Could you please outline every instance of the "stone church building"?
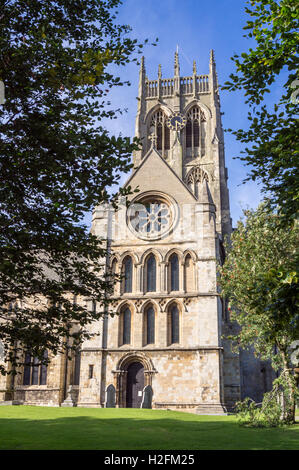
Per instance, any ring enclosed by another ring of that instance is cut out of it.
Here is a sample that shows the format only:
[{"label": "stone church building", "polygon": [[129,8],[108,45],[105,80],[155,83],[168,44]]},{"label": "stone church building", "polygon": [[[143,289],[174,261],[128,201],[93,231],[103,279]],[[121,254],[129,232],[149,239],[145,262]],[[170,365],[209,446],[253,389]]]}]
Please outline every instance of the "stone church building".
[{"label": "stone church building", "polygon": [[[101,334],[86,342],[70,362],[64,355],[53,357],[48,366],[25,366],[23,372],[14,378],[0,378],[0,400],[12,399],[20,403],[58,406],[121,407],[150,407],[158,409],[177,409],[203,413],[221,414],[231,410],[237,400],[248,395],[260,402],[263,392],[271,388],[271,372],[267,364],[263,364],[248,353],[233,354],[223,335],[232,329],[226,304],[222,300],[217,283],[217,264],[224,261],[223,239],[232,232],[227,182],[228,174],[225,165],[224,143],[216,69],[212,50],[210,57],[209,74],[199,75],[194,61],[192,74],[184,77],[180,76],[179,56],[175,53],[174,74],[172,78],[162,78],[161,67],[155,80],[147,79],[143,58],[140,67],[136,135],[142,142],[142,148],[133,155],[134,169],[125,185],[140,189],[130,199],[129,207],[122,200],[119,210],[115,211],[104,206],[94,208],[91,233],[110,240],[108,266],[113,272],[123,274],[123,280],[115,286],[110,313],[92,326],[92,330]],[[8,391],[14,389],[10,399]]]}]

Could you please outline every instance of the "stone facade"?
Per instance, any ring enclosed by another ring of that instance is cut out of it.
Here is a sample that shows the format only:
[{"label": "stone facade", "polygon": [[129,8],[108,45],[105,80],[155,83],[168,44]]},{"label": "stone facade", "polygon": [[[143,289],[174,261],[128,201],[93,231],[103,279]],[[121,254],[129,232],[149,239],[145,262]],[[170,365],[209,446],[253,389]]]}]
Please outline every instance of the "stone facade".
[{"label": "stone facade", "polygon": [[[136,121],[136,135],[143,141],[142,149],[134,154],[134,171],[126,184],[141,189],[130,205],[138,207],[129,213],[124,203],[116,213],[104,207],[94,208],[92,232],[100,237],[110,232],[111,244],[110,262],[116,272],[123,272],[125,260],[130,257],[132,261],[131,286],[126,292],[124,284],[116,286],[112,307],[117,314],[106,319],[106,328],[100,337],[107,345],[105,352],[92,341],[81,350],[81,361],[96,365],[94,383],[80,385],[79,405],[105,406],[105,391],[111,383],[116,389],[116,406],[127,406],[129,365],[141,363],[145,372],[143,386],[150,385],[153,391],[152,404],[153,408],[171,408],[223,414],[240,396],[239,358],[230,352],[226,353],[221,335],[226,315],[218,292],[216,266],[221,256],[221,243],[225,234],[229,234],[231,230],[228,193],[217,79],[213,54],[211,54],[209,75],[198,75],[194,64],[192,77],[180,77],[178,54],[175,55],[175,71],[173,79],[162,79],[160,67],[157,80],[148,80],[142,60],[140,71],[138,106]],[[169,229],[163,235],[163,227],[154,231],[148,222],[147,230],[136,230],[135,216],[147,218],[141,209],[144,204],[149,212],[154,203],[161,204],[163,217],[163,207],[171,207]],[[175,305],[179,312],[179,342],[172,343],[170,336],[170,310]],[[122,344],[122,312],[127,308],[131,311],[131,342]],[[147,288],[147,261],[152,254],[156,262],[156,283],[154,291]],[[146,311],[150,308],[154,309],[154,343],[146,344]],[[178,261],[178,285],[172,291],[171,280],[171,258],[175,254]],[[181,129],[171,127],[170,118],[181,115],[185,120]],[[99,354],[105,355],[105,359],[99,360]]]},{"label": "stone facade", "polygon": [[100,237],[109,238],[110,252],[108,268],[124,275],[124,280],[116,285],[109,314],[90,328],[100,334],[82,345],[79,359],[70,361],[62,356],[54,357],[48,367],[46,385],[24,385],[23,374],[16,376],[14,385],[7,382],[12,378],[0,378],[0,392],[4,401],[10,399],[9,390],[14,389],[13,399],[23,403],[48,405],[104,407],[107,403],[107,388],[113,391],[110,402],[118,407],[141,406],[145,387],[151,386],[152,407],[188,410],[200,413],[226,413],[245,393],[248,368],[240,374],[240,357],[232,352],[222,334],[232,327],[226,307],[222,302],[217,284],[217,263],[223,261],[222,239],[232,231],[230,214],[218,85],[213,52],[211,52],[208,75],[198,75],[194,61],[192,76],[180,77],[179,54],[175,53],[174,78],[162,79],[161,66],[156,80],[147,79],[143,58],[141,63],[136,124],[136,136],[142,140],[142,148],[134,154],[134,169],[126,184],[140,189],[128,210],[124,200],[116,212],[105,206],[96,207],[93,214],[92,233]]}]

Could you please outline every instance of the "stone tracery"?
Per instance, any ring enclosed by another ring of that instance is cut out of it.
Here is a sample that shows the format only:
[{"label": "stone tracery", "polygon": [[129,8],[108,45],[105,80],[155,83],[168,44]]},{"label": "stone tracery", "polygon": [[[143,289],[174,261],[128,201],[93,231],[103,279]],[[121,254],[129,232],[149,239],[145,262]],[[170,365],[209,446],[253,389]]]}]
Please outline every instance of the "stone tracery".
[{"label": "stone tracery", "polygon": [[190,187],[196,197],[200,196],[199,195],[199,188],[205,180],[208,184],[212,179],[206,171],[199,165],[196,166],[193,166],[189,171],[186,176],[185,179],[186,184]]},{"label": "stone tracery", "polygon": [[154,112],[150,120],[149,135],[154,136],[157,150],[161,152],[163,157],[167,157],[167,152],[170,148],[170,131],[166,124],[167,118],[166,114],[161,110],[163,109],[159,109],[155,112]]}]

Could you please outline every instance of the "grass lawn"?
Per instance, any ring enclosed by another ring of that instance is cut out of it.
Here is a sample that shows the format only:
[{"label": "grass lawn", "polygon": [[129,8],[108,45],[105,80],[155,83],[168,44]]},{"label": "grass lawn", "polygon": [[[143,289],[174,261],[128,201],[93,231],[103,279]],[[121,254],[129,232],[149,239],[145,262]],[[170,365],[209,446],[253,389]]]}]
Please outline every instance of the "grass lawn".
[{"label": "grass lawn", "polygon": [[283,428],[261,429],[250,429],[241,427],[237,424],[234,416],[200,416],[187,413],[170,411],[129,409],[54,408],[26,406],[0,406],[0,449],[18,450],[29,449],[60,449],[147,450],[200,450],[233,449],[268,450],[299,449],[299,424]]}]

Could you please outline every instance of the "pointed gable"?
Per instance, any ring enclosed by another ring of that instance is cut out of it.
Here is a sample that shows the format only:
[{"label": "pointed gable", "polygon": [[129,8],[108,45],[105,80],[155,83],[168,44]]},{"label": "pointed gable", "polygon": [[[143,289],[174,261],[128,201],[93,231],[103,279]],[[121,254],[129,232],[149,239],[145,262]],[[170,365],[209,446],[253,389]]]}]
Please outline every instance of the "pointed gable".
[{"label": "pointed gable", "polygon": [[139,166],[127,181],[123,187],[127,187],[129,184],[133,189],[139,186],[140,192],[154,191],[165,192],[173,197],[180,203],[193,203],[197,200],[188,187],[178,176],[175,172],[161,156],[156,149],[151,148]]}]

